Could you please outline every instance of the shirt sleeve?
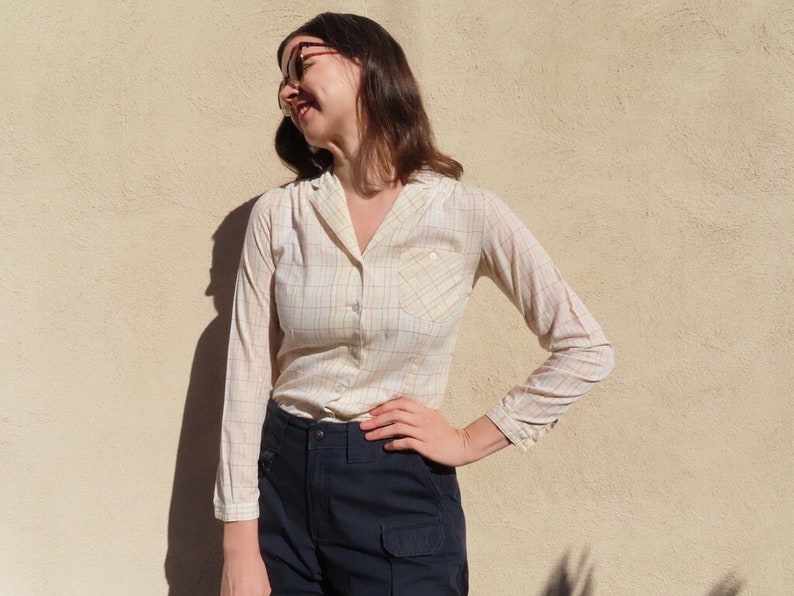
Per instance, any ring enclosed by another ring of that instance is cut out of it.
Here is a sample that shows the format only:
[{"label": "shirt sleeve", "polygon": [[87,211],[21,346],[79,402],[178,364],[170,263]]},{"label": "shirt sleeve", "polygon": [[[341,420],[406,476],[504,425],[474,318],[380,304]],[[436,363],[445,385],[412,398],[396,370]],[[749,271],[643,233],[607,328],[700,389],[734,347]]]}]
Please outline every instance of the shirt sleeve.
[{"label": "shirt sleeve", "polygon": [[486,414],[513,443],[524,451],[546,432],[582,396],[608,375],[614,366],[613,350],[602,329],[577,295],[563,279],[549,256],[529,230],[501,199],[491,196],[486,198],[483,239],[478,274],[490,277],[521,313],[530,330],[536,335],[540,345],[551,354],[524,382],[515,386]]},{"label": "shirt sleeve", "polygon": [[259,516],[257,468],[262,429],[268,398],[272,388],[273,356],[278,338],[278,324],[272,290],[275,268],[271,248],[271,233],[265,194],[254,206],[247,227],[236,284],[229,341],[221,439],[220,459],[216,481],[214,503],[216,518],[225,521],[253,520]]}]

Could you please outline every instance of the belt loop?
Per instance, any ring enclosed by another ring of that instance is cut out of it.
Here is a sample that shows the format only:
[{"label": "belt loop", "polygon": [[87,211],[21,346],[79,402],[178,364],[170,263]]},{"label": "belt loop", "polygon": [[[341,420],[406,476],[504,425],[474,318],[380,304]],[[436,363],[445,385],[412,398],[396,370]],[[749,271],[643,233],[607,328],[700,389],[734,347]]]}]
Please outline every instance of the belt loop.
[{"label": "belt loop", "polygon": [[347,459],[348,463],[363,463],[375,461],[379,458],[383,449],[381,442],[373,442],[369,441],[364,437],[364,433],[360,428],[358,422],[349,422],[347,425]]},{"label": "belt loop", "polygon": [[288,423],[288,414],[284,411],[270,398],[267,405],[265,421],[263,425],[260,452],[269,450],[276,454],[280,452],[286,427]]}]

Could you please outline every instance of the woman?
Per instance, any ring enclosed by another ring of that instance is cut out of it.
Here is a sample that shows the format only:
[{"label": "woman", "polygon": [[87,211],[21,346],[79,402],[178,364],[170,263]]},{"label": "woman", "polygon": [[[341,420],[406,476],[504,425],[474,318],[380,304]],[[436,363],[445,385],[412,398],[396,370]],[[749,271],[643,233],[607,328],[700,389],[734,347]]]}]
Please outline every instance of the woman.
[{"label": "woman", "polygon": [[[287,36],[277,51],[283,79],[277,96],[284,118],[275,137],[278,155],[297,175],[296,182],[262,195],[251,214],[238,277],[229,351],[222,445],[215,504],[217,517],[225,521],[223,594],[338,594],[342,595],[465,594],[468,588],[464,522],[454,468],[482,458],[512,443],[525,449],[612,369],[612,350],[600,327],[561,277],[534,237],[497,196],[459,183],[462,167],[435,148],[418,89],[399,44],[381,27],[363,16],[321,14]],[[446,388],[452,350],[462,314],[477,277],[488,275],[514,303],[550,355],[544,364],[466,428],[453,428],[438,411]]]}]

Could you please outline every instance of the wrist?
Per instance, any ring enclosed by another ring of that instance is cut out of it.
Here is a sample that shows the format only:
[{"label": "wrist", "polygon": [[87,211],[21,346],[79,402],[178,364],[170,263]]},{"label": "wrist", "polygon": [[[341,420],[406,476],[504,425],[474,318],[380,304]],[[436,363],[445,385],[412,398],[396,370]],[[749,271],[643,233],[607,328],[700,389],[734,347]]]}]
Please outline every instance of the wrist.
[{"label": "wrist", "polygon": [[258,519],[230,522],[224,523],[223,542],[223,550],[225,555],[231,555],[242,553],[259,552],[258,535]]},{"label": "wrist", "polygon": [[482,416],[463,429],[458,429],[463,439],[465,463],[472,463],[481,459],[505,447],[510,444],[509,440],[495,424],[486,416]]}]

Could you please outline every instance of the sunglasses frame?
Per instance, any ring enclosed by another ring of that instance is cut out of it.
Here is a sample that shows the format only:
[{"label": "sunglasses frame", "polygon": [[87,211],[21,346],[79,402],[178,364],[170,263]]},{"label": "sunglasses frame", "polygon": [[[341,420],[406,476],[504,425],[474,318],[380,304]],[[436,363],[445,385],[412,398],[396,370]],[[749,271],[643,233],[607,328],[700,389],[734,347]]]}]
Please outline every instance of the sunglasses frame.
[{"label": "sunglasses frame", "polygon": [[281,96],[281,92],[288,84],[298,89],[304,74],[304,60],[315,56],[331,54],[338,54],[337,50],[321,52],[316,52],[306,55],[302,54],[305,47],[316,47],[333,48],[333,45],[323,42],[298,42],[292,49],[288,58],[286,66],[286,72],[281,81],[278,90],[278,100],[279,108],[286,118],[291,115],[291,106],[284,101]]}]

